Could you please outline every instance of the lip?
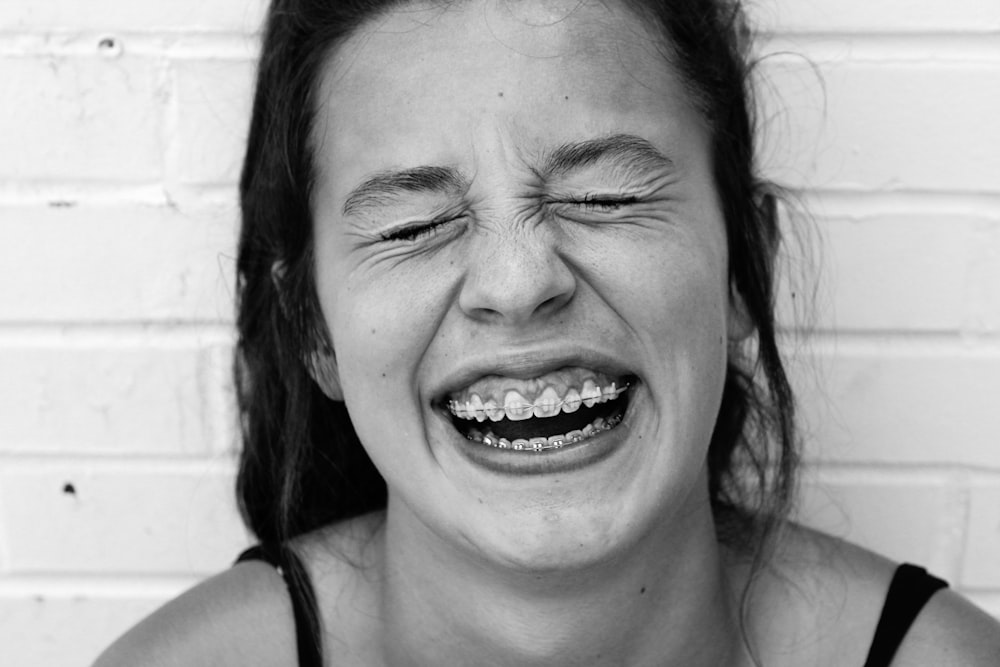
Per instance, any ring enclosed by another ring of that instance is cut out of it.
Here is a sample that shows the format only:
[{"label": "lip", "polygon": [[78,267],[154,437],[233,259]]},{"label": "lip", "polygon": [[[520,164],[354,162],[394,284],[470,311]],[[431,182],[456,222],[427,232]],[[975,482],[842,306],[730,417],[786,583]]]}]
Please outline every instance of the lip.
[{"label": "lip", "polygon": [[451,443],[464,459],[479,467],[495,474],[510,476],[530,476],[570,472],[593,465],[610,457],[621,449],[630,436],[638,407],[643,401],[642,382],[638,382],[630,388],[629,405],[620,423],[613,429],[600,433],[580,442],[549,450],[527,452],[501,449],[470,441],[461,435],[450,423],[450,416],[437,414],[442,421],[441,426],[450,436]]},{"label": "lip", "polygon": [[634,369],[630,369],[620,361],[600,351],[582,347],[569,348],[562,346],[557,350],[534,349],[491,354],[472,359],[458,370],[446,376],[432,394],[435,407],[445,410],[448,396],[467,387],[483,377],[498,376],[527,380],[567,367],[575,366],[589,368],[614,377],[629,375],[638,376]]}]

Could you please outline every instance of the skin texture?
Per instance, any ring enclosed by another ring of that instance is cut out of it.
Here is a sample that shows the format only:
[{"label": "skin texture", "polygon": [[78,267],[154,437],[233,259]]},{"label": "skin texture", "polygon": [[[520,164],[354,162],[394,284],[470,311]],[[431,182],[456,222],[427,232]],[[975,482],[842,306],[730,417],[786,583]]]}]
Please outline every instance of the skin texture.
[{"label": "skin texture", "polygon": [[[725,628],[729,621],[706,489],[704,461],[722,392],[728,342],[745,334],[728,286],[725,232],[707,157],[708,134],[683,89],[636,21],[595,4],[495,5],[491,3],[398,12],[362,30],[337,51],[327,72],[317,130],[316,271],[319,299],[338,359],[340,383],[356,430],[390,487],[386,541],[388,568],[406,574],[408,587],[386,591],[393,622],[405,633],[415,618],[441,619],[442,631],[463,633],[473,646],[495,645],[498,657],[508,650],[526,661],[588,660],[609,644],[624,658],[658,643],[665,620],[677,612],[658,593],[704,599],[676,631],[695,618]],[[434,403],[455,386],[453,379],[567,364],[581,349],[639,377],[629,420],[612,434],[620,440],[611,456],[573,471],[519,476],[497,475],[470,462],[461,449],[472,446],[453,430]],[[549,157],[567,143],[605,139],[620,134],[646,143],[663,157],[642,165],[632,154],[621,168],[604,160],[552,174]],[[346,205],[353,190],[377,173],[425,167],[455,170],[455,183],[431,192],[394,192],[359,207]],[[422,621],[412,640],[435,650],[433,622]],[[628,205],[587,206],[586,199],[624,197]],[[491,605],[460,605],[473,586]],[[602,591],[581,605],[580,590]],[[728,651],[727,643],[706,637],[706,644]],[[584,614],[565,617],[570,606]]]},{"label": "skin texture", "polygon": [[[568,2],[499,3],[488,0],[438,8],[405,7],[365,26],[334,52],[323,77],[315,136],[318,175],[314,200],[316,287],[338,361],[311,360],[323,381],[340,387],[358,434],[389,484],[389,510],[317,531],[297,543],[318,595],[328,665],[748,665],[748,647],[769,666],[862,665],[895,564],[827,536],[791,528],[750,590],[745,644],[738,626],[739,598],[751,575],[746,561],[717,543],[707,495],[704,460],[720,399],[728,346],[749,334],[738,300],[728,286],[724,226],[711,176],[706,128],[653,40],[633,17],[612,7]],[[462,452],[472,445],[455,434],[437,403],[448,393],[486,373],[530,374],[570,360],[613,367],[638,377],[627,421],[608,434],[608,455],[582,466],[511,475],[484,469]],[[97,665],[288,665],[296,652],[288,602],[280,577],[261,563],[245,563],[204,583],[161,609],[111,647]],[[994,622],[948,591],[930,602],[901,650],[898,665],[997,665],[1000,641]],[[612,137],[631,148],[625,165],[605,159],[563,170],[550,169],[560,145]],[[436,168],[438,187],[356,196],[360,185],[381,174],[425,166]]]},{"label": "skin texture", "polygon": [[[409,12],[388,19],[348,41],[335,56],[323,88],[328,92],[317,128],[320,176],[316,196],[316,271],[320,301],[339,362],[340,380],[354,424],[397,499],[447,542],[498,564],[529,569],[588,565],[608,557],[608,549],[635,541],[665,515],[703,503],[701,468],[721,394],[727,343],[732,336],[724,227],[713,189],[704,128],[683,92],[636,26],[618,24],[609,35],[607,9],[570,6],[561,13],[514,17],[475,4],[456,8]],[[565,476],[499,477],[470,465],[456,450],[463,447],[433,404],[456,375],[478,375],[565,358],[580,348],[597,351],[641,379],[627,444],[602,465]],[[615,133],[642,137],[674,162],[621,177],[599,164],[547,179],[539,177],[544,155],[564,143],[606,137]],[[467,184],[442,193],[401,193],[354,216],[341,213],[349,192],[372,174],[422,165],[455,167]],[[639,201],[608,212],[585,210],[584,197],[634,195]],[[436,225],[418,239],[383,241],[379,236],[429,222]]]},{"label": "skin texture", "polygon": [[[316,273],[319,298],[337,357],[341,387],[356,430],[391,489],[385,535],[387,568],[408,584],[385,591],[390,624],[428,651],[437,650],[436,632],[462,635],[480,656],[485,645],[528,662],[593,660],[604,645],[624,659],[658,644],[665,626],[682,633],[690,622],[711,622],[728,634],[732,612],[724,591],[705,482],[704,459],[722,392],[728,342],[745,334],[730,295],[724,225],[712,182],[707,131],[651,39],[632,18],[598,5],[474,4],[395,13],[352,36],[335,54],[326,73],[317,128]],[[639,376],[629,420],[612,433],[619,441],[608,458],[569,472],[507,476],[476,466],[461,451],[472,445],[458,436],[434,404],[461,379],[564,365],[581,350],[601,355],[616,367]],[[663,156],[641,167],[610,166],[608,159],[553,174],[547,165],[559,146],[620,135],[640,140]],[[425,166],[455,170],[457,183],[429,192],[394,192],[361,207],[345,206],[355,189],[375,174]],[[685,620],[675,619],[677,605],[663,605],[668,593],[675,604],[679,595],[703,600]],[[585,199],[629,196],[628,205],[587,206]],[[707,635],[704,648],[715,656],[733,647]],[[472,586],[493,604],[462,605]]]}]

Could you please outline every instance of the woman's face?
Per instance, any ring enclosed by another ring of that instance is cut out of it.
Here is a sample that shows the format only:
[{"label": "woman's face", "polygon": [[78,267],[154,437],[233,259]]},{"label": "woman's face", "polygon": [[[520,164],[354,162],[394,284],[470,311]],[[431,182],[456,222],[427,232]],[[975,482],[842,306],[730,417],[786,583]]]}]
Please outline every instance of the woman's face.
[{"label": "woman's face", "polygon": [[726,234],[711,175],[707,132],[684,87],[666,63],[663,48],[629,13],[594,2],[497,3],[487,0],[426,9],[408,5],[366,25],[337,49],[325,70],[315,136],[318,178],[315,196],[316,275],[321,308],[333,340],[344,395],[354,426],[390,489],[390,512],[446,545],[521,569],[583,566],[612,557],[657,529],[678,531],[689,516],[707,516],[706,452],[718,410],[725,372],[727,341],[747,333],[728,295]]}]

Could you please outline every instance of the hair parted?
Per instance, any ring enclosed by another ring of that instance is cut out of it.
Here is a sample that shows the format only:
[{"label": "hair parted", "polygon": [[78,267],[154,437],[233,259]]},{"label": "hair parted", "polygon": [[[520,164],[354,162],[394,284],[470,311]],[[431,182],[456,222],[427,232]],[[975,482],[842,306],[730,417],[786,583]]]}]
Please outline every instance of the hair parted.
[{"label": "hair parted", "polygon": [[[403,3],[398,0],[273,0],[267,13],[246,153],[239,187],[242,219],[238,250],[236,295],[238,338],[234,366],[242,442],[236,490],[244,520],[263,544],[277,545],[322,526],[385,506],[386,485],[359,441],[344,405],[326,398],[309,374],[310,355],[335,350],[320,313],[314,278],[311,199],[315,174],[312,136],[321,73],[333,50],[362,24]],[[791,499],[796,460],[793,398],[777,347],[774,317],[774,257],[780,241],[774,187],[758,178],[755,163],[755,110],[751,83],[750,32],[739,0],[623,0],[662,35],[667,66],[676,68],[710,129],[714,176],[727,230],[731,292],[741,300],[756,332],[751,341],[731,349],[722,402],[708,454],[709,490],[720,538],[753,544],[785,514]]]}]

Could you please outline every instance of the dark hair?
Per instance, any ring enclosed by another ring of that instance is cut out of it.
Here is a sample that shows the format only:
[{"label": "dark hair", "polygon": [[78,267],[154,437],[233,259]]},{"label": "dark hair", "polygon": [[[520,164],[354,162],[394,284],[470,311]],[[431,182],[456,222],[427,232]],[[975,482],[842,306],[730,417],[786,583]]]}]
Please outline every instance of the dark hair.
[{"label": "dark hair", "polygon": [[[279,545],[304,532],[385,506],[386,485],[360,444],[344,406],[325,397],[308,372],[308,360],[316,351],[330,351],[330,341],[318,306],[313,273],[311,196],[314,176],[311,134],[321,71],[332,50],[364,22],[403,3],[396,0],[273,0],[267,15],[246,156],[240,183],[242,226],[238,250],[236,383],[243,442],[237,486],[241,512],[250,529],[265,543]],[[769,528],[784,517],[790,500],[796,457],[792,396],[777,348],[774,315],[774,256],[780,240],[773,187],[756,177],[754,103],[751,84],[750,34],[739,0],[625,0],[630,7],[660,29],[670,63],[679,72],[710,129],[714,177],[728,232],[730,290],[742,301],[757,333],[749,343],[731,351],[721,407],[708,453],[710,494],[720,538],[758,546]]]}]

